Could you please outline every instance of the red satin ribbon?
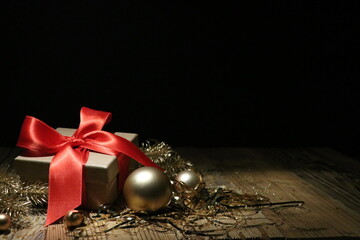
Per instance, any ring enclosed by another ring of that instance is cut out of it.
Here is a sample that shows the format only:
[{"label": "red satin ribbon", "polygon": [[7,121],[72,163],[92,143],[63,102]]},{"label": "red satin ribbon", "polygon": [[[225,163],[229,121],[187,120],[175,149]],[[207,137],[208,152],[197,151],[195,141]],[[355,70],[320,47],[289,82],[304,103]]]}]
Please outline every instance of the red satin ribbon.
[{"label": "red satin ribbon", "polygon": [[71,137],[64,136],[40,120],[31,116],[27,116],[24,120],[18,141],[16,145],[29,150],[25,153],[29,156],[38,156],[55,155],[51,162],[49,172],[49,187],[48,208],[46,221],[46,225],[51,224],[63,216],[69,211],[78,207],[84,202],[83,199],[85,188],[83,169],[88,159],[89,151],[90,150],[105,154],[117,156],[119,165],[119,183],[120,189],[127,174],[127,158],[124,158],[125,155],[133,159],[146,166],[161,168],[154,163],[140,150],[131,142],[123,138],[108,132],[100,130],[111,120],[111,113],[107,112],[99,111],[84,107],[81,108],[80,115],[81,120],[79,127]]}]

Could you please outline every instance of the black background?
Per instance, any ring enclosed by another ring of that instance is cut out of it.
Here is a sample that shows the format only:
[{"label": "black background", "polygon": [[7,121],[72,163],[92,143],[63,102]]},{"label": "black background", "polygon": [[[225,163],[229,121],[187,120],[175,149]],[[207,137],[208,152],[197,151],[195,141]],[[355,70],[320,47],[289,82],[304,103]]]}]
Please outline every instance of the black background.
[{"label": "black background", "polygon": [[219,146],[264,147],[286,147],[327,146],[352,154],[358,155],[359,117],[359,90],[356,85],[359,80],[359,17],[359,4],[355,1],[211,1],[193,1],[189,3],[168,1],[121,1],[113,2],[92,0],[68,4],[52,1],[9,1],[2,3],[1,90],[1,146],[15,146],[24,115],[31,115],[39,118],[54,127],[77,127],[79,120],[79,109],[84,106],[113,113],[113,120],[104,130],[138,132],[143,139],[154,138],[165,141],[174,146],[214,147]]}]

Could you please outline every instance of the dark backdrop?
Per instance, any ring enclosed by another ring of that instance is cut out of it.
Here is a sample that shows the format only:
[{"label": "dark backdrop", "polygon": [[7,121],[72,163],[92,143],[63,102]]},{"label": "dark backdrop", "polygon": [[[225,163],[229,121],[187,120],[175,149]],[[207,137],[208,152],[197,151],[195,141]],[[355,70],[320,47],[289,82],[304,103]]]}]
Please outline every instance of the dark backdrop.
[{"label": "dark backdrop", "polygon": [[138,1],[118,1],[114,2],[92,0],[68,5],[53,1],[2,1],[1,58],[1,145],[14,146],[25,114],[36,116],[54,127],[78,127],[80,106],[113,112],[113,120],[105,130],[138,132],[143,139],[152,138],[163,140],[175,146],[245,146],[264,147],[327,146],[356,154],[359,134],[359,94],[355,84],[359,79],[359,4],[355,1],[246,1],[194,1],[190,3],[167,1],[142,3]]}]

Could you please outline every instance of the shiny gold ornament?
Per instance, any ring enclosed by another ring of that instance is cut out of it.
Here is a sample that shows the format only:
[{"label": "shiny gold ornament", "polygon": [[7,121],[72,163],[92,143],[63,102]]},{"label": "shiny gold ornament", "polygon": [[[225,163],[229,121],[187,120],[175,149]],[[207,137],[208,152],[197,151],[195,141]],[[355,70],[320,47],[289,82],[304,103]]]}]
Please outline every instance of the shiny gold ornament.
[{"label": "shiny gold ornament", "polygon": [[156,168],[152,167],[140,167],[132,172],[127,178],[124,185],[124,197],[126,201],[129,208],[136,211],[155,211],[167,205],[170,201],[172,197],[172,187],[169,178],[160,170]]},{"label": "shiny gold ornament", "polygon": [[9,230],[9,229],[11,225],[11,217],[9,215],[2,213],[0,215],[0,231],[4,231]]},{"label": "shiny gold ornament", "polygon": [[174,184],[174,188],[176,192],[180,194],[185,198],[189,198],[193,197],[203,188],[205,184],[201,175],[201,174],[192,170],[184,170],[176,175]]},{"label": "shiny gold ornament", "polygon": [[66,226],[69,227],[77,227],[81,225],[84,221],[84,214],[77,210],[72,210],[68,212],[67,213],[63,219]]}]

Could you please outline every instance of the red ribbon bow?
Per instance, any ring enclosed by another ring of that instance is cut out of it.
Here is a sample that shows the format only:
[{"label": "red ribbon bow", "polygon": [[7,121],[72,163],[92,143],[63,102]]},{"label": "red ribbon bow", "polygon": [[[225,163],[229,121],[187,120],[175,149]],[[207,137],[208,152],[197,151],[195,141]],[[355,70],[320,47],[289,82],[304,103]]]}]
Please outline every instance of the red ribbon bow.
[{"label": "red ribbon bow", "polygon": [[161,168],[154,163],[140,150],[132,142],[108,132],[101,130],[105,124],[109,123],[111,119],[111,113],[107,112],[99,111],[84,107],[81,108],[80,115],[81,120],[79,127],[71,137],[64,136],[40,120],[31,116],[27,116],[24,120],[18,141],[17,146],[28,149],[27,154],[33,156],[38,156],[55,155],[51,162],[49,172],[49,187],[48,208],[46,221],[46,225],[51,224],[66,214],[67,211],[72,210],[80,206],[83,201],[84,185],[83,168],[87,161],[90,150],[109,155],[117,156],[119,165],[119,188],[121,188],[127,173],[127,164],[125,159],[120,157],[124,154],[129,157],[134,159],[143,165]]}]

